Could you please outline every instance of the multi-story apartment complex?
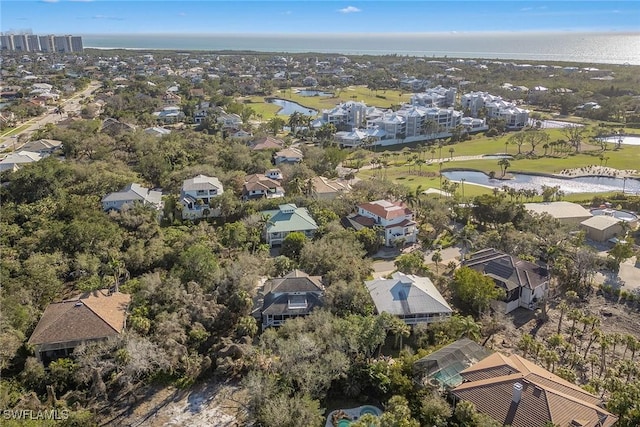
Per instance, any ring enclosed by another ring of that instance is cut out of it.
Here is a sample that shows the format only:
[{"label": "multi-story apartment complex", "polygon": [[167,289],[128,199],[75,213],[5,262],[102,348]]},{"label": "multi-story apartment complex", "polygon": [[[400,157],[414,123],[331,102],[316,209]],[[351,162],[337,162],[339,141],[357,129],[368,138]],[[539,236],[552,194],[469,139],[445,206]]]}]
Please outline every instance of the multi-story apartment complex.
[{"label": "multi-story apartment complex", "polygon": [[461,96],[461,103],[463,110],[473,117],[483,116],[487,118],[497,118],[505,121],[507,129],[521,129],[527,124],[529,116],[529,111],[518,107],[513,102],[507,101],[498,96],[492,95],[486,92],[471,92]]},{"label": "multi-story apartment complex", "polygon": [[423,93],[416,93],[412,95],[410,102],[413,105],[418,105],[426,107],[436,107],[445,108],[454,106],[456,100],[457,88],[445,88],[441,86],[436,86],[438,87],[426,89]]},{"label": "multi-story apartment complex", "polygon": [[83,52],[82,36],[62,35],[42,35],[3,33],[0,37],[0,48],[2,51],[33,52],[58,52],[62,53]]}]

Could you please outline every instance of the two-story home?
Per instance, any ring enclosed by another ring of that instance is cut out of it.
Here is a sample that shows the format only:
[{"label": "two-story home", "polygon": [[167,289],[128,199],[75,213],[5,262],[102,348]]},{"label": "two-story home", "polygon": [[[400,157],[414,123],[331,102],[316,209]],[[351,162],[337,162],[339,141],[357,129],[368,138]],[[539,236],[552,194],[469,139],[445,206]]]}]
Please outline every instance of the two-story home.
[{"label": "two-story home", "polygon": [[261,214],[267,217],[267,222],[265,226],[265,238],[270,247],[281,245],[288,234],[292,232],[303,232],[308,238],[312,238],[319,226],[311,216],[306,208],[298,207],[294,204],[283,204],[276,210],[261,211]]},{"label": "two-story home", "polygon": [[162,198],[162,192],[149,189],[135,183],[130,183],[122,191],[110,193],[103,197],[102,202],[102,206],[104,211],[114,210],[118,211],[132,207],[137,203],[144,205],[149,205],[156,209],[161,209],[163,205]]},{"label": "two-story home", "polygon": [[276,152],[273,157],[273,161],[276,166],[283,163],[288,164],[293,164],[300,163],[303,159],[303,155],[302,151],[296,148],[290,147]]},{"label": "two-story home", "polygon": [[415,243],[417,240],[417,224],[414,220],[414,213],[401,202],[393,202],[386,200],[379,200],[362,204],[357,206],[357,213],[352,214],[343,219],[342,223],[346,226],[358,230],[364,227],[370,228],[379,227],[383,234],[384,244],[387,246],[393,246],[396,241],[402,239],[402,243]]},{"label": "two-story home", "polygon": [[183,206],[182,215],[182,219],[197,219],[217,216],[220,214],[219,209],[214,207],[214,199],[223,194],[223,186],[218,178],[201,175],[196,176],[196,177],[183,181],[180,197]]},{"label": "two-story home", "polygon": [[497,286],[505,290],[505,297],[500,301],[496,301],[492,304],[495,309],[504,313],[508,313],[519,307],[523,307],[531,310],[536,309],[539,302],[548,296],[549,288],[549,273],[547,269],[529,261],[525,261],[492,248],[488,248],[471,254],[468,260],[463,261],[463,265],[480,272],[493,279]]},{"label": "two-story home", "polygon": [[321,276],[310,276],[302,270],[295,270],[282,277],[272,279],[266,282],[263,289],[264,299],[261,311],[262,329],[263,330],[269,327],[276,327],[280,326],[288,319],[305,316],[317,307],[321,307],[324,290]]},{"label": "two-story home", "polygon": [[312,197],[317,200],[332,200],[352,190],[351,187],[347,181],[339,179],[330,179],[322,176],[318,176],[311,179],[313,187],[311,193]]},{"label": "two-story home", "polygon": [[264,175],[260,174],[246,175],[242,191],[242,198],[244,201],[262,198],[282,198],[286,193],[279,182]]}]

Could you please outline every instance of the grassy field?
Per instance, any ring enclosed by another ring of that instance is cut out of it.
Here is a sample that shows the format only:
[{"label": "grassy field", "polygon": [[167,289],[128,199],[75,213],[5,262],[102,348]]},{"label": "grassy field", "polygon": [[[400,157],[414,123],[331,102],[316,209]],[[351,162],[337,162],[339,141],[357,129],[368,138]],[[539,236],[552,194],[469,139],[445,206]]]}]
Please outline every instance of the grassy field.
[{"label": "grassy field", "polygon": [[[271,96],[295,102],[305,107],[319,111],[332,108],[340,103],[353,100],[363,102],[368,105],[383,108],[388,108],[393,105],[408,102],[412,93],[402,93],[396,90],[372,91],[363,86],[352,86],[338,90],[332,97],[325,97],[315,96],[307,97],[296,94],[295,89],[289,90],[289,89],[277,91]],[[266,102],[265,97],[257,96],[245,98],[245,102],[249,105],[266,120],[276,116],[279,107]]]},{"label": "grassy field", "polygon": [[18,127],[5,132],[0,137],[6,137],[14,135],[28,128],[32,124],[30,121]]}]

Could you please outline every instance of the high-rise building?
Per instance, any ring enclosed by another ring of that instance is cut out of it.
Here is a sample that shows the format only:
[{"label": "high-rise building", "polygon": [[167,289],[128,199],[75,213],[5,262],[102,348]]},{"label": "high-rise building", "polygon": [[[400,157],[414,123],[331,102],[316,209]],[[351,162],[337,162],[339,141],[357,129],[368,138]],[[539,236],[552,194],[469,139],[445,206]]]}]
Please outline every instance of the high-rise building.
[{"label": "high-rise building", "polygon": [[14,50],[17,51],[25,52],[29,51],[27,39],[27,35],[23,34],[16,34],[12,36],[13,38]]},{"label": "high-rise building", "polygon": [[28,49],[31,52],[37,52],[41,51],[39,37],[35,35],[30,34],[26,36]]},{"label": "high-rise building", "polygon": [[83,46],[82,37],[80,36],[71,36],[71,44],[72,52],[83,52]]},{"label": "high-rise building", "polygon": [[42,52],[54,52],[56,51],[54,46],[53,37],[52,35],[48,35],[44,36],[39,36],[39,40],[40,46]]},{"label": "high-rise building", "polygon": [[15,49],[13,39],[13,35],[9,34],[5,36],[4,34],[0,36],[0,49],[3,50],[10,51],[14,51]]},{"label": "high-rise building", "polygon": [[30,52],[58,52],[62,53],[79,52],[83,52],[83,44],[81,36],[64,35],[63,36],[51,35],[42,35],[40,36],[32,34],[27,29],[16,34],[14,32],[0,33],[0,50],[5,51]]}]

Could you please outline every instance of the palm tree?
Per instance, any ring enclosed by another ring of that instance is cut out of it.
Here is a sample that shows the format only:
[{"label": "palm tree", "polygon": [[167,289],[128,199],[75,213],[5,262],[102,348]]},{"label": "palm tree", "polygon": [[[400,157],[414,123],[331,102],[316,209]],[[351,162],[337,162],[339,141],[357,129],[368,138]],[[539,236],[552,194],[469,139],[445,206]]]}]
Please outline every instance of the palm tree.
[{"label": "palm tree", "polygon": [[560,334],[562,329],[562,324],[563,320],[566,310],[568,310],[568,306],[565,300],[562,300],[558,306],[559,311],[560,309],[560,314],[558,323],[557,334]]},{"label": "palm tree", "polygon": [[499,165],[501,169],[502,177],[504,177],[507,171],[507,170],[511,165],[508,159],[504,158],[498,161],[498,165]]},{"label": "palm tree", "polygon": [[474,320],[472,316],[468,316],[464,317],[460,316],[455,316],[451,319],[453,328],[456,331],[459,338],[468,338],[477,341],[480,339],[481,326],[476,322]]},{"label": "palm tree", "polygon": [[435,264],[436,270],[436,274],[438,274],[438,270],[439,264],[442,260],[442,256],[440,251],[439,250],[435,252],[434,252],[431,259]]}]

